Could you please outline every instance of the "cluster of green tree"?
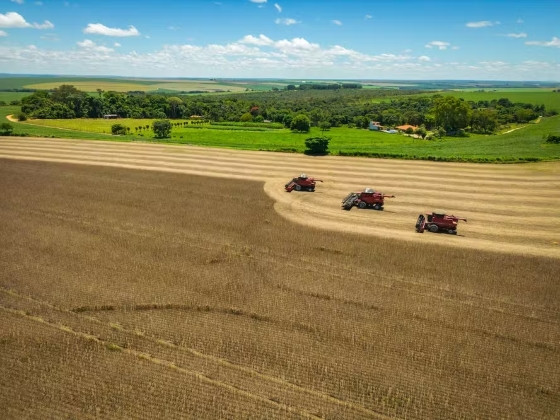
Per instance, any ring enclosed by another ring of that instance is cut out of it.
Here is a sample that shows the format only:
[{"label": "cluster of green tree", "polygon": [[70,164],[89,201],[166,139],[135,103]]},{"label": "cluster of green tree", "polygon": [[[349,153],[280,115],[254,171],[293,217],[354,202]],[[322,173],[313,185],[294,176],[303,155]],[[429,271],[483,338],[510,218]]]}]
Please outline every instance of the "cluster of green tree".
[{"label": "cluster of green tree", "polygon": [[297,85],[290,84],[286,86],[286,90],[328,90],[351,89],[361,89],[362,85],[358,83],[352,83],[348,82],[340,83],[318,83],[314,82],[312,83],[304,83]]},{"label": "cluster of green tree", "polygon": [[36,90],[37,89],[27,88],[3,88],[5,89],[0,89],[1,92],[35,92]]},{"label": "cluster of green tree", "polygon": [[[460,134],[466,130],[479,133],[493,133],[499,126],[510,123],[525,123],[541,116],[554,114],[555,111],[546,112],[544,105],[513,103],[507,98],[489,101],[465,101],[452,96],[432,95],[418,95],[422,92],[387,89],[310,89],[216,95],[176,96],[160,94],[104,92],[98,88],[98,95],[89,95],[70,85],[63,85],[51,91],[38,91],[22,99],[22,113],[37,118],[100,118],[108,114],[115,114],[122,118],[187,119],[192,115],[201,116],[210,121],[273,122],[303,132],[292,123],[296,116],[305,115],[309,120],[310,126],[325,127],[336,127],[343,124],[366,129],[371,121],[378,121],[382,126],[392,127],[404,124],[420,126],[432,131],[443,129],[448,134]],[[389,96],[389,100],[381,100]]]},{"label": "cluster of green tree", "polygon": [[[154,133],[155,138],[161,139],[162,138],[169,138],[171,135],[172,127],[178,125],[172,123],[166,119],[162,119],[153,122],[151,126]],[[119,123],[111,125],[111,131],[113,135],[127,135],[130,131],[130,127],[125,126]],[[151,127],[148,125],[144,127],[136,127],[136,130],[145,128],[148,129]]]},{"label": "cluster of green tree", "polygon": [[132,94],[109,91],[105,92],[98,90],[98,96],[90,95],[77,89],[71,85],[63,85],[51,91],[37,91],[21,100],[21,111],[30,117],[47,119],[56,118],[101,118],[106,115],[113,114],[125,118],[156,118],[160,119],[171,118],[184,118],[189,111],[198,114],[201,110],[197,108],[191,109],[186,109],[181,99],[174,96],[158,95],[150,95],[136,92]]}]

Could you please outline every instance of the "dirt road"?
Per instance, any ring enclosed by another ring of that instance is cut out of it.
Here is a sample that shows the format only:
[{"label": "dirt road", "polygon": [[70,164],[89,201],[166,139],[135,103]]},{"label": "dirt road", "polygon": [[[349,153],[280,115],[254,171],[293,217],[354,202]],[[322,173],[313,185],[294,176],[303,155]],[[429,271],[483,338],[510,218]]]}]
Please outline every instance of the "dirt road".
[{"label": "dirt road", "polygon": [[[0,137],[0,158],[38,160],[121,167],[263,181],[265,192],[275,200],[278,213],[289,220],[318,228],[360,233],[378,237],[385,237],[485,250],[560,258],[560,162],[511,165],[493,165],[351,158],[330,156],[312,157],[302,155],[151,144],[10,137]],[[436,209],[467,218],[469,223],[460,222],[457,236],[443,234],[415,233],[414,226],[417,216]],[[358,191],[368,186],[387,194],[394,194],[396,198],[386,200],[385,211],[352,209],[349,213],[340,209],[340,201],[349,191]],[[287,181],[302,172],[323,179],[314,193],[285,192],[283,186]]]}]

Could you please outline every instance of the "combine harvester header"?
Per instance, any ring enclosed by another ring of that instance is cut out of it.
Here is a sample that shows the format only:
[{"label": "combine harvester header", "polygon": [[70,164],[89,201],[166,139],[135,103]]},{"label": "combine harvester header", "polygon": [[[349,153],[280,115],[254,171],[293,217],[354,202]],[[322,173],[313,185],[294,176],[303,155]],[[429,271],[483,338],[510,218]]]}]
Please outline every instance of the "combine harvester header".
[{"label": "combine harvester header", "polygon": [[423,233],[425,229],[433,233],[444,232],[451,234],[457,234],[457,225],[459,220],[467,222],[468,219],[452,215],[447,215],[443,212],[433,212],[427,215],[419,214],[416,224],[416,231],[419,233]]},{"label": "combine harvester header", "polygon": [[349,210],[353,207],[356,206],[361,209],[370,208],[377,210],[383,210],[384,202],[384,198],[395,198],[395,195],[386,195],[380,192],[376,192],[371,188],[366,188],[363,192],[357,193],[352,192],[343,199],[341,207],[345,210]]},{"label": "combine harvester header", "polygon": [[294,190],[299,191],[308,191],[312,192],[315,190],[316,182],[323,182],[322,180],[313,178],[314,177],[308,177],[304,172],[298,177],[294,178],[289,182],[285,185],[285,189],[288,193]]}]

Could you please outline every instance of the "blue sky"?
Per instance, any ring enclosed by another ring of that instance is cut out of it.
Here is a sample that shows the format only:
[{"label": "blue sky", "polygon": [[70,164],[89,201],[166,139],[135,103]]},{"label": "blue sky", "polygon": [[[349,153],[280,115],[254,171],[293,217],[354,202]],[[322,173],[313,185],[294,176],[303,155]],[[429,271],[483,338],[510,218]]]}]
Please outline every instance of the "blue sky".
[{"label": "blue sky", "polygon": [[439,79],[560,81],[560,0],[425,0],[353,0],[340,1],[318,0],[218,0],[133,1],[115,0],[0,0],[0,73],[98,75],[146,77],[178,77],[328,79]]}]

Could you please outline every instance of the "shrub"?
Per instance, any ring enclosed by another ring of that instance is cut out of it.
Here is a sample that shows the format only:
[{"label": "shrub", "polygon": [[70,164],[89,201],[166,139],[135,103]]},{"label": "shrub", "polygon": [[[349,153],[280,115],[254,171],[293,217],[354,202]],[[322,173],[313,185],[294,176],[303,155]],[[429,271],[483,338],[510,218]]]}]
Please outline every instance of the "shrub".
[{"label": "shrub", "polygon": [[118,123],[111,125],[111,131],[113,135],[126,135],[127,133],[127,127],[119,123]]},{"label": "shrub", "polygon": [[253,117],[251,113],[250,112],[246,112],[241,116],[239,121],[244,122],[248,122],[253,121]]},{"label": "shrub", "polygon": [[11,135],[13,131],[13,126],[10,124],[5,122],[1,124],[0,125],[0,134],[3,135],[7,136]]},{"label": "shrub", "polygon": [[331,138],[323,137],[312,137],[305,140],[306,149],[304,153],[314,155],[324,155],[328,154],[328,146]]},{"label": "shrub", "polygon": [[467,135],[464,129],[461,128],[457,130],[456,135],[458,137],[467,137]]},{"label": "shrub", "polygon": [[18,121],[26,121],[27,119],[27,115],[25,113],[21,112],[17,114],[17,117]]},{"label": "shrub", "polygon": [[169,138],[171,134],[171,131],[172,127],[170,121],[166,119],[161,119],[163,120],[158,120],[153,122],[152,128],[153,132],[154,130],[155,138]]},{"label": "shrub", "polygon": [[423,139],[425,139],[427,135],[427,131],[425,127],[423,126],[419,126],[414,132],[414,133]]},{"label": "shrub", "polygon": [[290,125],[291,130],[301,132],[309,132],[311,124],[309,117],[303,114],[300,114],[293,118]]},{"label": "shrub", "polygon": [[547,143],[560,144],[560,135],[555,135],[549,134],[546,139],[546,141]]}]

